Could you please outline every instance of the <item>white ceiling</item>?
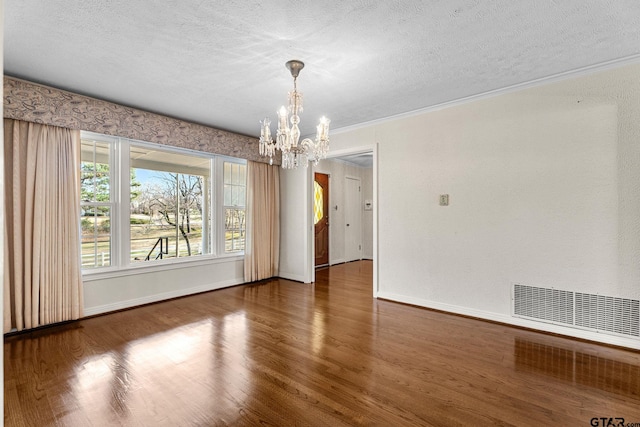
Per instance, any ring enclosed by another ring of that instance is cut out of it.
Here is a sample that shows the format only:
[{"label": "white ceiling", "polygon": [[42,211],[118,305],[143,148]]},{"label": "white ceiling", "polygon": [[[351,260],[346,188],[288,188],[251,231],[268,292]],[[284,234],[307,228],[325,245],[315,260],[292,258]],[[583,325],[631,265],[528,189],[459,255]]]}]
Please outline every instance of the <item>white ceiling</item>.
[{"label": "white ceiling", "polygon": [[360,153],[340,156],[338,159],[351,164],[361,167],[365,168],[369,168],[373,167],[373,152],[366,152],[364,153]]},{"label": "white ceiling", "polygon": [[321,114],[332,119],[332,130],[412,111],[605,62],[640,55],[640,2],[636,0],[367,0],[338,1],[312,0],[243,1],[147,0],[5,1],[4,65],[6,74],[107,100],[248,135],[259,136],[259,120],[269,115],[274,123],[277,108],[285,102],[293,80],[283,64],[294,57],[307,63],[297,82],[305,97],[305,111],[301,114],[302,134],[312,134]]}]

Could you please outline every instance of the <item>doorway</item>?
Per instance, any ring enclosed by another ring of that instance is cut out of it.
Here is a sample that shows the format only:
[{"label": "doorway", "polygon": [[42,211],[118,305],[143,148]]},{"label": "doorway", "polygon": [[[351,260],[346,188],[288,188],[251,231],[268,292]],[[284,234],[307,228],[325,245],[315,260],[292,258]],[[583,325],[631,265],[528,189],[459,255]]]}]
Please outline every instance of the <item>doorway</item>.
[{"label": "doorway", "polygon": [[345,227],[344,231],[345,241],[345,262],[348,262],[362,259],[362,223],[361,200],[361,179],[352,177],[345,177],[344,197],[345,215]]},{"label": "doorway", "polygon": [[[328,202],[330,220],[329,235],[329,255],[328,266],[346,262],[345,226],[345,180],[346,176],[360,178],[362,191],[358,197],[360,201],[357,210],[362,211],[361,225],[360,250],[356,259],[365,259],[373,261],[373,278],[372,289],[374,298],[378,296],[378,247],[377,224],[378,219],[377,196],[377,164],[378,148],[376,143],[372,145],[331,151],[327,157],[326,161],[321,161],[319,166],[309,171],[306,180],[306,193],[307,207],[306,216],[309,220],[306,234],[308,245],[305,251],[305,265],[304,270],[310,279],[308,283],[315,281],[315,251],[316,239],[312,234],[315,227],[310,227],[314,222],[314,200],[315,172],[324,173],[329,175],[331,190],[331,198]],[[347,170],[349,165],[355,165],[363,169],[370,169],[370,172],[363,174]]]},{"label": "doorway", "polygon": [[329,174],[317,173],[314,174],[314,184],[313,197],[314,213],[315,253],[315,267],[323,266],[329,264]]}]

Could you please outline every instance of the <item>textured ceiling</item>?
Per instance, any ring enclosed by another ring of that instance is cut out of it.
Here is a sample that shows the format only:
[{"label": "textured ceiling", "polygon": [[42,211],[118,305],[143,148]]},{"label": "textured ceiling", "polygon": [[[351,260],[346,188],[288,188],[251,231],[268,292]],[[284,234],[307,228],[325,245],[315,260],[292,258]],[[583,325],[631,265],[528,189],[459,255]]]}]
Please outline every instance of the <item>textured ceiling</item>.
[{"label": "textured ceiling", "polygon": [[339,159],[343,161],[360,167],[367,168],[373,168],[373,152],[368,152],[366,153],[362,153],[346,155],[340,156]]},{"label": "textured ceiling", "polygon": [[277,108],[285,102],[293,80],[283,64],[294,57],[307,63],[297,82],[306,99],[301,117],[303,134],[312,134],[320,115],[331,117],[333,130],[399,114],[597,64],[640,54],[640,3],[636,0],[500,0],[406,0],[354,1],[296,0],[263,1],[127,0],[52,0],[5,1],[4,65],[6,74],[107,100],[248,135],[259,135],[259,120],[269,115],[274,123]]}]

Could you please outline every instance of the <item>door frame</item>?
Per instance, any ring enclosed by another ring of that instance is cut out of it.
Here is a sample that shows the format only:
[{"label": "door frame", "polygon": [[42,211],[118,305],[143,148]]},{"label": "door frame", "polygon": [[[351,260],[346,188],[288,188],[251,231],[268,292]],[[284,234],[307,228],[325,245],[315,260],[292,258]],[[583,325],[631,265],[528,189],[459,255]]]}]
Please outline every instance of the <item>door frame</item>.
[{"label": "door frame", "polygon": [[[373,189],[373,274],[372,294],[374,298],[377,298],[379,290],[379,265],[378,258],[379,254],[378,241],[378,143],[340,150],[329,151],[327,159],[337,158],[347,155],[367,153],[371,152],[373,155],[373,169],[372,173]],[[315,282],[315,270],[314,266],[315,249],[313,239],[314,228],[310,226],[307,233],[307,240],[311,242],[311,247],[308,253],[307,272],[308,277],[310,277],[312,282]],[[315,167],[309,167],[307,199],[306,204],[308,212],[307,216],[312,219],[313,211],[313,194],[311,190],[313,186]]]}]

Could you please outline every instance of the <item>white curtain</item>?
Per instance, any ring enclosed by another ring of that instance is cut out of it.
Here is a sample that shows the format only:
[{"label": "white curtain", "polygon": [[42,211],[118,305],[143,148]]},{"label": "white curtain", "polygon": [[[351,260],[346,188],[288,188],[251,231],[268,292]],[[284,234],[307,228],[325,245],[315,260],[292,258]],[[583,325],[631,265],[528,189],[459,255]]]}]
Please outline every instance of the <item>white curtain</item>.
[{"label": "white curtain", "polygon": [[83,299],[80,256],[80,181],[79,177],[80,161],[80,131],[15,120],[4,119],[5,187],[4,318],[4,333],[8,332],[14,328],[18,331],[61,321],[77,319],[82,316]]},{"label": "white curtain", "polygon": [[279,181],[280,171],[279,167],[257,162],[249,161],[247,165],[247,194],[245,256],[244,265],[245,281],[250,282],[278,276],[280,236],[280,200]]}]

